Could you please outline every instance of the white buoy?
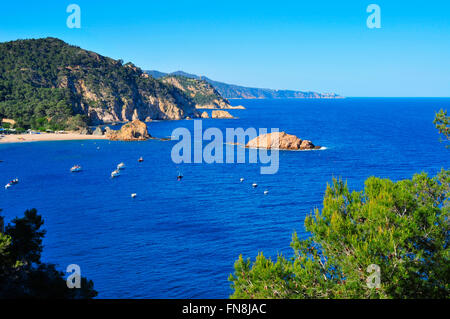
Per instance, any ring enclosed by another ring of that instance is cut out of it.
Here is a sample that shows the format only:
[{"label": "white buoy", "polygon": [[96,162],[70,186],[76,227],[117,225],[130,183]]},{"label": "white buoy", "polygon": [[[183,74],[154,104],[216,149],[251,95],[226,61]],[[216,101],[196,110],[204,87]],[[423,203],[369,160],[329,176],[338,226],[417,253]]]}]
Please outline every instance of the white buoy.
[{"label": "white buoy", "polygon": [[270,192],[267,190],[266,190],[264,191],[264,195],[266,195]]},{"label": "white buoy", "polygon": [[241,184],[244,180],[244,178],[240,178],[240,179]]},{"label": "white buoy", "polygon": [[138,195],[135,193],[134,193],[130,195],[132,196],[130,197],[134,198]]},{"label": "white buoy", "polygon": [[259,185],[257,183],[253,183],[252,186],[254,188],[255,188]]}]

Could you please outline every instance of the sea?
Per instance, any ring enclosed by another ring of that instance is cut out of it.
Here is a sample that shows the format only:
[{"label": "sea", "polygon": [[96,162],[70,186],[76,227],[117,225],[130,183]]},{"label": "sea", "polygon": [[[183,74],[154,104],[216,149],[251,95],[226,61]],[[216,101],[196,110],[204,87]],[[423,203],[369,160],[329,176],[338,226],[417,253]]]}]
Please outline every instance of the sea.
[{"label": "sea", "polygon": [[[143,142],[125,142],[98,140],[39,142],[0,144],[0,207],[7,223],[33,207],[44,217],[46,231],[42,261],[56,264],[58,269],[65,272],[68,265],[80,265],[81,275],[93,280],[99,298],[227,298],[232,292],[228,278],[239,255],[253,259],[260,252],[275,260],[280,253],[289,258],[293,253],[290,247],[292,233],[296,231],[302,239],[310,235],[304,229],[304,219],[316,209],[321,209],[326,186],[335,178],[343,178],[352,190],[362,191],[366,178],[373,176],[395,180],[409,179],[416,173],[425,172],[434,177],[442,168],[450,169],[450,149],[445,148],[433,123],[435,112],[442,108],[450,110],[450,98],[347,98],[319,100],[300,99],[280,100],[231,100],[232,105],[245,105],[245,110],[229,110],[238,119],[202,119],[202,129],[217,128],[225,134],[227,128],[277,129],[310,141],[324,148],[314,151],[279,151],[279,167],[275,174],[261,174],[262,163],[174,163],[171,153],[178,141],[151,140]],[[147,124],[153,137],[170,138],[176,129],[185,128],[194,135],[194,120],[156,121]],[[121,161],[127,165],[119,177],[112,179],[109,175]],[[21,182],[6,190],[2,185],[17,177]],[[75,164],[83,166],[80,173],[71,173],[69,169]],[[224,153],[240,146],[223,144]],[[181,181],[176,180],[180,172],[183,176]]]}]

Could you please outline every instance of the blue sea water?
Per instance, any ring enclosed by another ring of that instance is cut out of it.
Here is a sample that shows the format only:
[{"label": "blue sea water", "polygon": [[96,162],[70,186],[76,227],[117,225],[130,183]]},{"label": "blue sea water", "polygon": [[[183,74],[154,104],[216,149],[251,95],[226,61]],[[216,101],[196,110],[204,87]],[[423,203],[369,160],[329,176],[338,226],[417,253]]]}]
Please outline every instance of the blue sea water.
[{"label": "blue sea water", "polygon": [[[293,230],[305,237],[303,219],[316,207],[320,208],[326,185],[334,177],[342,176],[352,189],[360,190],[367,176],[378,176],[398,180],[412,177],[413,173],[424,171],[434,176],[441,168],[450,168],[450,151],[442,144],[432,123],[435,112],[441,108],[450,109],[450,99],[364,98],[350,98],[339,100],[238,100],[231,103],[244,105],[247,110],[230,110],[239,119],[229,120],[203,119],[203,128],[217,127],[224,131],[228,127],[277,128],[326,147],[326,151],[280,152],[280,166],[277,175],[260,175],[260,164],[173,164],[170,155],[174,141],[118,142],[100,141],[78,141],[0,144],[0,182],[6,183],[17,176],[21,182],[8,190],[0,189],[0,205],[7,222],[30,208],[37,208],[45,220],[44,261],[56,264],[63,271],[69,264],[79,264],[83,275],[93,280],[101,298],[227,298],[231,292],[227,279],[239,254],[254,258],[260,251],[275,258],[279,252],[291,256],[290,241]],[[152,122],[148,129],[153,136],[170,137],[174,128],[186,127],[192,131],[193,121]],[[119,178],[111,179],[109,175],[120,161],[128,165]],[[68,171],[75,164],[80,164],[84,171],[74,174]],[[185,176],[180,183],[175,179],[179,170]],[[136,161],[141,155],[145,158],[143,164]],[[253,182],[260,184],[255,190],[250,186]],[[138,193],[133,200],[130,193]]]}]

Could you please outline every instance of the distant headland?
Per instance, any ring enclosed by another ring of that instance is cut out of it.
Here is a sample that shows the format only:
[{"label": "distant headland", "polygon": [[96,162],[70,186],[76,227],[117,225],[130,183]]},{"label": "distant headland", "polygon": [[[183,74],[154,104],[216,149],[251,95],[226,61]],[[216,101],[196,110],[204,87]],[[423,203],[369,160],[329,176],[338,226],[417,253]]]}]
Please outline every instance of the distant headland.
[{"label": "distant headland", "polygon": [[205,81],[213,86],[220,94],[224,99],[288,99],[292,98],[299,99],[340,99],[344,97],[334,93],[321,93],[310,91],[284,90],[279,90],[264,88],[256,88],[224,83],[213,80],[205,76],[200,76],[180,71],[170,73],[166,73],[154,70],[143,71],[157,79],[172,76],[176,76],[193,79]]}]

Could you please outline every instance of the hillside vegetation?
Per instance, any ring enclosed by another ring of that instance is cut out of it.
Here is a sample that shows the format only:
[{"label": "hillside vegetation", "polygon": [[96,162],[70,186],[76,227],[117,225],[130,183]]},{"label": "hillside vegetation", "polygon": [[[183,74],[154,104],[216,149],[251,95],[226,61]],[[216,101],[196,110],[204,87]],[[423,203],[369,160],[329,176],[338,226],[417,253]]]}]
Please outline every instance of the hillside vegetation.
[{"label": "hillside vegetation", "polygon": [[22,40],[0,43],[0,118],[10,118],[16,120],[19,127],[46,128],[61,128],[72,129],[104,122],[127,121],[134,119],[179,119],[187,117],[199,117],[198,113],[195,109],[195,104],[190,97],[174,86],[148,76],[131,63],[123,64],[122,60],[116,60],[73,46],[54,38]]},{"label": "hillside vegetation", "polygon": [[187,77],[179,75],[168,75],[161,78],[161,80],[165,83],[173,85],[181,90],[187,94],[194,101],[196,108],[229,108],[230,106],[229,102],[221,96],[218,92],[212,85],[205,81],[197,79]]}]

